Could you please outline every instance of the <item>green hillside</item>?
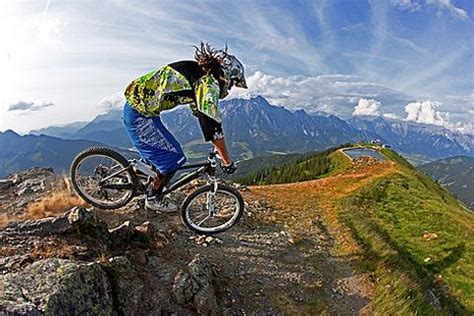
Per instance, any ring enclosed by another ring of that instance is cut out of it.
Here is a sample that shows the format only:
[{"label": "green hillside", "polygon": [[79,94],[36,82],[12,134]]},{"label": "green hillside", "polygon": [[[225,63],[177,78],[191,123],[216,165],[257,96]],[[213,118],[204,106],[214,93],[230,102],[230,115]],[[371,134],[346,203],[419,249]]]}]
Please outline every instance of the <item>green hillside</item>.
[{"label": "green hillside", "polygon": [[[324,175],[324,179],[281,185],[266,185],[252,188],[254,194],[269,201],[274,207],[285,208],[285,212],[274,216],[276,221],[287,224],[301,240],[309,238],[311,229],[308,224],[319,218],[323,218],[330,230],[335,231],[334,238],[339,245],[341,258],[352,257],[356,267],[371,276],[374,283],[372,308],[375,315],[472,315],[474,311],[474,214],[457,201],[453,195],[430,178],[410,165],[405,159],[391,150],[378,148],[390,160],[373,164],[364,164],[363,160],[351,163],[346,156],[338,156],[339,152],[330,151],[316,155],[314,166],[323,166],[314,168],[313,180]],[[286,167],[270,171],[264,179],[254,178],[262,183],[271,179],[268,175],[286,175],[281,171],[291,167]],[[296,173],[302,166],[311,165],[304,160],[292,165]]]},{"label": "green hillside", "polygon": [[278,166],[296,161],[305,155],[304,154],[290,153],[288,154],[276,154],[261,156],[240,161],[237,163],[238,167],[237,171],[228,178],[233,180],[244,178],[250,175],[267,170],[278,167]]},{"label": "green hillside", "polygon": [[275,163],[265,164],[261,163],[256,171],[252,172],[247,172],[245,176],[236,177],[235,181],[248,185],[255,184],[269,184],[288,183],[311,180],[320,177],[325,176],[335,171],[341,165],[340,153],[335,152],[340,148],[349,146],[343,145],[338,147],[333,148],[320,152],[297,155],[288,155],[281,157],[286,159],[280,159]]}]

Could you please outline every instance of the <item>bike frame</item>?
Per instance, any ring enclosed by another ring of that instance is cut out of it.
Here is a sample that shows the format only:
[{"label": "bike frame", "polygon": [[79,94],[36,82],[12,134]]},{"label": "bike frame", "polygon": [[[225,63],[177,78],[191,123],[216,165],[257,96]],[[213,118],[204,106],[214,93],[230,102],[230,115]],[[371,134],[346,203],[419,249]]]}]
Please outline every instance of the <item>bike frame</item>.
[{"label": "bike frame", "polygon": [[[185,165],[179,168],[178,170],[194,169],[199,168],[194,171],[179,178],[176,182],[172,183],[170,187],[165,189],[162,193],[163,196],[175,190],[204,175],[208,175],[210,181],[215,182],[215,173],[216,165],[209,161],[205,162]],[[169,182],[172,177],[167,181]],[[164,184],[167,185],[167,183]]]},{"label": "bike frame", "polygon": [[[208,175],[208,181],[213,184],[213,194],[217,189],[217,179],[215,178],[215,174],[217,163],[217,153],[211,152],[208,156],[208,160],[204,162],[183,165],[176,170],[198,169],[188,174],[185,174],[167,188],[164,189],[162,193],[163,196],[170,193],[196,179],[204,175]],[[143,183],[139,180],[139,194],[147,193],[146,191],[157,174],[150,168],[149,170],[137,169],[138,164],[144,164],[135,160],[130,160],[129,166],[121,169],[101,180],[102,184],[108,180],[120,174],[125,171],[131,171],[136,172],[137,176],[144,175],[148,177],[147,181]],[[103,184],[104,188],[125,189],[123,188],[129,189],[131,185],[127,184]],[[172,180],[175,173],[165,179],[164,187]],[[133,189],[137,189],[135,185]]]}]

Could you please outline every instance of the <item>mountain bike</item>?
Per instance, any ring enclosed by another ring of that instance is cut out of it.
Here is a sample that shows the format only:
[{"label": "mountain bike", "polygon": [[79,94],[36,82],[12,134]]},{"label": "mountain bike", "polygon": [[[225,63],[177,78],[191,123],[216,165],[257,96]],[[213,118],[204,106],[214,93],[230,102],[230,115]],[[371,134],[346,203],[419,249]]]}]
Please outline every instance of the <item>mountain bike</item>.
[{"label": "mountain bike", "polygon": [[[127,159],[119,153],[111,149],[103,147],[92,147],[82,152],[76,156],[71,165],[70,174],[73,186],[80,197],[93,206],[104,209],[115,209],[125,206],[135,197],[140,196],[144,199],[151,188],[153,180],[157,175],[156,169],[148,161],[141,159]],[[241,194],[235,189],[220,182],[216,175],[216,169],[219,157],[214,151],[208,154],[207,161],[183,165],[179,170],[194,170],[181,176],[174,182],[163,189],[160,198],[184,186],[194,180],[203,177],[207,178],[207,183],[190,193],[183,201],[179,211],[181,218],[185,225],[195,232],[203,234],[213,234],[222,232],[230,228],[237,223],[243,214],[244,204]],[[166,179],[168,185],[173,176]]]}]

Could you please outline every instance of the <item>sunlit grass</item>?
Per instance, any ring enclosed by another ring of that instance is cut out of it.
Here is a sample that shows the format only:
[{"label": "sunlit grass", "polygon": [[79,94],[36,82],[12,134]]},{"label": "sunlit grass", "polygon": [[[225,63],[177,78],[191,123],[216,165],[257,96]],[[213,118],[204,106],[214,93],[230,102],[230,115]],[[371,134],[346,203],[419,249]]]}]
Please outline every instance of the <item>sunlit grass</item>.
[{"label": "sunlit grass", "polygon": [[77,206],[83,206],[87,205],[83,200],[74,193],[67,178],[63,178],[54,185],[53,190],[39,200],[28,205],[25,212],[19,215],[13,215],[3,214],[0,217],[0,227],[5,227],[10,221],[20,220],[35,219],[59,215],[71,208]]},{"label": "sunlit grass", "polygon": [[[392,161],[367,165],[351,163],[343,154],[337,152],[331,153],[332,170],[321,179],[298,183],[252,187],[252,196],[264,199],[276,211],[266,217],[267,221],[286,225],[297,241],[301,238],[312,237],[312,221],[321,217],[335,240],[336,248],[340,254],[359,258],[358,265],[361,270],[374,274],[373,310],[375,314],[384,315],[390,314],[403,315],[415,314],[428,315],[448,313],[453,314],[468,314],[474,312],[474,233],[474,215],[464,209],[452,195],[428,177],[417,171],[402,157],[389,149],[381,149],[382,153]],[[436,308],[438,296],[442,310]]]},{"label": "sunlit grass", "polygon": [[[454,313],[466,313],[474,311],[474,274],[474,239],[473,234],[474,216],[460,207],[456,201],[447,197],[443,190],[435,190],[431,187],[437,185],[419,177],[418,173],[408,171],[403,174],[395,174],[378,181],[344,201],[342,216],[353,230],[354,234],[370,255],[372,260],[378,261],[381,266],[391,269],[390,273],[382,273],[387,282],[399,283],[398,275],[402,273],[406,274],[407,283],[417,284],[419,291],[423,292],[433,289],[440,293],[448,309]],[[407,289],[403,293],[412,298],[414,306],[424,306],[422,310],[428,308]],[[387,291],[380,287],[384,284],[378,284],[378,292],[389,298],[393,290]],[[382,310],[388,310],[382,299],[379,305]],[[437,237],[430,239],[424,238],[428,233]]]}]

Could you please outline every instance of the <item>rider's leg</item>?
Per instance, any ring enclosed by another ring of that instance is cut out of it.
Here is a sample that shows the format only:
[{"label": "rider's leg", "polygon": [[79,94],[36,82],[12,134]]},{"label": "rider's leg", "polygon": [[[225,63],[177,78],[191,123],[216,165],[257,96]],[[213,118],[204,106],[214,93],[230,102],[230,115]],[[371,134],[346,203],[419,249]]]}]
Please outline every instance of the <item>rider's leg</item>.
[{"label": "rider's leg", "polygon": [[153,187],[159,193],[168,182],[179,167],[184,164],[186,160],[182,148],[178,142],[162,123],[159,116],[153,117],[146,117],[142,115],[126,103],[124,107],[124,123],[133,145],[137,148],[141,156],[151,162],[155,167],[159,173],[159,177],[153,182]]},{"label": "rider's leg", "polygon": [[154,179],[152,184],[153,186],[153,195],[161,195],[162,192],[164,188],[169,182],[172,178],[176,172],[174,171],[175,172],[171,172],[164,176],[160,174],[159,175],[158,177]]}]

